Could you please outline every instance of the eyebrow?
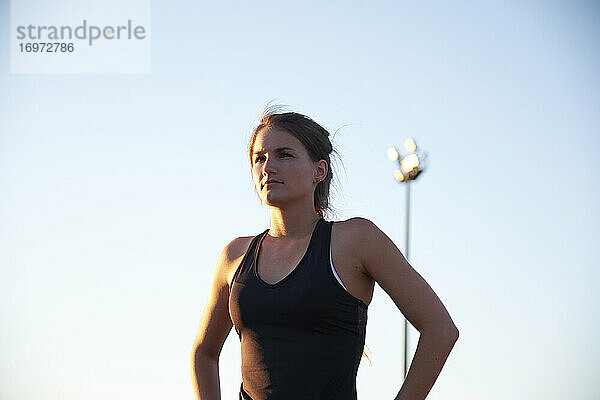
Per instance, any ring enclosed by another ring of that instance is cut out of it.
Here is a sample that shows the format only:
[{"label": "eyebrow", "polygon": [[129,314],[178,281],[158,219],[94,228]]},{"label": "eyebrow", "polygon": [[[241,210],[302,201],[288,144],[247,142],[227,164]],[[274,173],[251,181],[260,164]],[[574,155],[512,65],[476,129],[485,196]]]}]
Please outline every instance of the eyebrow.
[{"label": "eyebrow", "polygon": [[[287,147],[279,147],[275,149],[274,152],[289,151],[287,150],[295,151],[295,149]],[[252,154],[260,154],[264,153],[264,150],[258,150],[260,151],[256,151]]]}]

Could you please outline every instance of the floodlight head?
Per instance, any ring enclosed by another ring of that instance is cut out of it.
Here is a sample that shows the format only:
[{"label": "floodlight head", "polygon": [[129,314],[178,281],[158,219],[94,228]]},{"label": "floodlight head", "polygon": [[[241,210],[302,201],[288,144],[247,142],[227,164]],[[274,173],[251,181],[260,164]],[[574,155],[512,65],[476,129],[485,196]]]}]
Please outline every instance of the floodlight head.
[{"label": "floodlight head", "polygon": [[399,154],[395,147],[391,147],[387,150],[387,154],[388,158],[392,161],[394,161],[398,160],[399,156]]},{"label": "floodlight head", "polygon": [[416,144],[412,138],[409,138],[404,141],[404,147],[407,152],[413,152],[415,151],[417,147]]},{"label": "floodlight head", "polygon": [[405,179],[404,175],[401,170],[395,170],[394,174],[394,178],[399,182],[403,182]]},{"label": "floodlight head", "polygon": [[402,159],[400,163],[402,170],[407,174],[414,169],[417,169],[419,166],[419,159],[417,154],[409,154]]}]

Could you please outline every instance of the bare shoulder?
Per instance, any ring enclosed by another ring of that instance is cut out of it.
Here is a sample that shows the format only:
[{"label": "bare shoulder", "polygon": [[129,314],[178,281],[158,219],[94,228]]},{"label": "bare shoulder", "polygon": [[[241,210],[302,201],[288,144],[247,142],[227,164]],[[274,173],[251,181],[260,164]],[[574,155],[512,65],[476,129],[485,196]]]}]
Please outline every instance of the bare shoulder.
[{"label": "bare shoulder", "polygon": [[355,217],[342,221],[336,221],[334,224],[342,243],[344,248],[351,253],[365,275],[372,276],[369,270],[369,265],[373,262],[370,250],[375,245],[383,240],[391,244],[391,240],[371,220],[361,217]]},{"label": "bare shoulder", "polygon": [[339,234],[344,240],[344,242],[351,246],[363,246],[371,234],[377,234],[382,231],[372,222],[368,219],[361,217],[354,217],[343,221],[335,221],[334,224]]},{"label": "bare shoulder", "polygon": [[335,236],[336,244],[341,248],[345,254],[351,255],[353,261],[363,274],[370,276],[364,262],[364,256],[363,251],[364,247],[368,245],[369,238],[378,229],[376,225],[368,219],[361,217],[354,217],[343,221],[335,221],[332,230],[336,230],[332,237]]},{"label": "bare shoulder", "polygon": [[232,261],[244,255],[249,247],[250,243],[255,236],[241,236],[243,237],[238,237],[230,241],[224,248],[222,252],[222,256],[227,260]]},{"label": "bare shoulder", "polygon": [[228,286],[230,285],[236,270],[248,249],[252,240],[256,236],[241,236],[230,241],[223,249],[219,257],[219,261],[217,263],[217,272],[221,277],[221,279],[225,280]]},{"label": "bare shoulder", "polygon": [[373,222],[368,219],[361,217],[353,217],[344,221],[335,221],[335,225],[339,225],[340,232],[342,232],[346,235],[350,237],[354,237],[357,235],[363,234],[373,230],[377,228]]}]

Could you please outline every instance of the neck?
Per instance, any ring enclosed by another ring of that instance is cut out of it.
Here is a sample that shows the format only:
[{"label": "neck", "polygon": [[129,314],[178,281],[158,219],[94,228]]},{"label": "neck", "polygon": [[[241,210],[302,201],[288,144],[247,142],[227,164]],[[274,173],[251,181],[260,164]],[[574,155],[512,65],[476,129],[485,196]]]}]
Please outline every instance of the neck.
[{"label": "neck", "polygon": [[271,226],[269,231],[269,235],[274,238],[283,239],[299,239],[311,235],[316,224],[320,218],[313,209],[302,209],[292,210],[288,209],[284,210],[276,207],[271,207]]}]

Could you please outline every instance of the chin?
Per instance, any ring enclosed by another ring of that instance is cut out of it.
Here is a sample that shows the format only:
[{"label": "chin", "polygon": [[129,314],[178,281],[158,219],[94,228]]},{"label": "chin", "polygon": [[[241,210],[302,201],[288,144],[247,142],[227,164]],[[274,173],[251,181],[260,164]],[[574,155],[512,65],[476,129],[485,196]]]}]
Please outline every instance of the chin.
[{"label": "chin", "polygon": [[272,192],[269,192],[264,196],[262,200],[264,204],[270,206],[275,207],[279,207],[285,204],[289,199],[284,198],[284,196],[279,195],[270,191]]},{"label": "chin", "polygon": [[280,199],[277,198],[277,196],[271,196],[269,195],[264,198],[263,199],[263,203],[268,206],[274,206],[276,207],[281,205],[281,203]]}]

